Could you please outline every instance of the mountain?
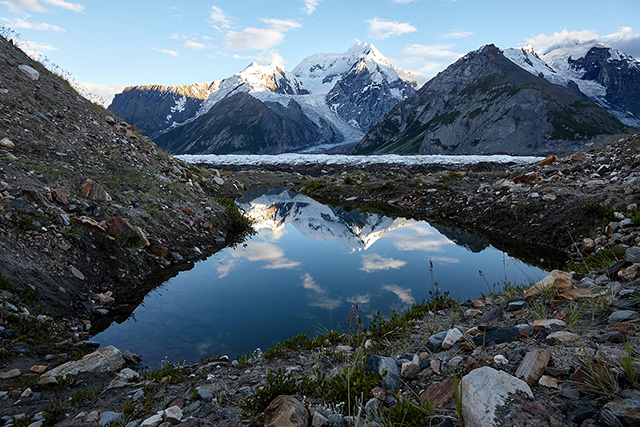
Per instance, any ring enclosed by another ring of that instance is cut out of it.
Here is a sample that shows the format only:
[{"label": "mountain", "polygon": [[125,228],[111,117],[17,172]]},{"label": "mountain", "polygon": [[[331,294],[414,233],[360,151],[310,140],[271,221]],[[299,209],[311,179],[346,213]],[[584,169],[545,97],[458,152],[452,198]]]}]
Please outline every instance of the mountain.
[{"label": "mountain", "polygon": [[354,150],[354,154],[389,153],[414,154],[433,154],[437,153],[456,154],[479,153],[487,154],[502,153],[518,154],[537,153],[581,147],[597,136],[620,132],[625,128],[618,120],[602,108],[571,90],[525,70],[494,45],[487,45],[464,56],[428,82],[416,93],[394,107],[382,121],[372,128]]},{"label": "mountain", "polygon": [[[398,102],[415,92],[415,84],[409,73],[392,65],[374,46],[367,43],[357,43],[344,54],[318,54],[308,57],[290,72],[275,64],[264,66],[253,63],[241,72],[223,80],[207,84],[208,97],[187,97],[185,102],[167,87],[163,93],[150,93],[145,87],[131,88],[116,96],[110,108],[131,122],[137,127],[150,133],[160,146],[174,153],[275,153],[328,146],[355,144]],[[234,96],[241,91],[248,94],[262,105],[243,97]],[[259,118],[249,119],[245,114],[251,111],[260,111]],[[183,115],[176,116],[175,111],[185,104]],[[242,114],[233,114],[232,108],[241,108]]]},{"label": "mountain", "polygon": [[181,123],[193,117],[198,111],[204,100],[219,87],[219,82],[200,83],[184,86],[168,86],[154,85],[126,87],[121,94],[116,94],[109,108],[116,115],[124,117],[137,129],[143,133],[153,138],[175,123]]},{"label": "mountain", "polygon": [[596,42],[554,48],[541,57],[554,70],[568,79],[569,83],[573,82],[584,95],[610,112],[626,125],[632,127],[640,126],[640,63],[635,58],[620,51]]}]

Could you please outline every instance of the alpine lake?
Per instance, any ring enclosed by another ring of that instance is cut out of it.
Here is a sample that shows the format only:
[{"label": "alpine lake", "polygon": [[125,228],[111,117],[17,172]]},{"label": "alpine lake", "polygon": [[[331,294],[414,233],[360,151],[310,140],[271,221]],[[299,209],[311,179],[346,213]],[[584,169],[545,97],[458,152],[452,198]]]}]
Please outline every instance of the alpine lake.
[{"label": "alpine lake", "polygon": [[[310,198],[285,189],[273,189],[249,193],[236,202],[254,222],[255,234],[239,244],[225,248],[203,260],[166,273],[164,277],[142,286],[146,294],[137,296],[132,313],[104,319],[95,326],[101,331],[91,339],[103,346],[110,345],[142,355],[144,364],[155,367],[165,360],[193,363],[211,355],[227,355],[232,358],[268,348],[297,334],[321,334],[329,330],[347,332],[349,314],[356,310],[365,327],[378,312],[387,318],[429,298],[431,292],[448,292],[451,297],[460,301],[478,298],[493,291],[500,292],[505,283],[529,284],[545,277],[550,261],[535,257],[535,265],[548,266],[543,269],[522,261],[495,247],[487,240],[452,226],[384,215],[363,210],[324,205]],[[527,248],[520,248],[519,253],[528,253]]]}]

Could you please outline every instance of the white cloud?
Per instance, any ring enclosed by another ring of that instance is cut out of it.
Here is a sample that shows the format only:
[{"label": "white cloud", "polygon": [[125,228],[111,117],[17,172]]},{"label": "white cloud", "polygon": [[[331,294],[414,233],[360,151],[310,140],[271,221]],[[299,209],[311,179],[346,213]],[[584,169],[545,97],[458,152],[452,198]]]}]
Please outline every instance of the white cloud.
[{"label": "white cloud", "polygon": [[243,257],[251,261],[262,261],[267,264],[262,268],[269,269],[291,269],[299,266],[301,262],[289,260],[285,255],[281,248],[273,244],[265,242],[249,242],[247,246],[233,252],[231,256],[238,258]]},{"label": "white cloud", "polygon": [[584,30],[570,31],[565,28],[562,31],[551,34],[542,34],[526,39],[526,43],[532,45],[535,50],[545,53],[557,47],[575,44],[585,43],[595,41],[600,41],[609,46],[613,47],[637,58],[640,58],[640,34],[634,33],[632,27],[619,27],[618,31],[608,34],[601,34],[596,31],[590,30]]},{"label": "white cloud", "polygon": [[432,256],[434,257],[430,257],[430,260],[436,263],[445,264],[455,264],[459,263],[459,259],[441,256]]},{"label": "white cloud", "polygon": [[394,293],[403,303],[408,304],[413,304],[415,301],[411,294],[411,290],[406,288],[402,288],[397,285],[384,285],[381,289]]},{"label": "white cloud", "polygon": [[393,0],[394,3],[403,4],[408,4],[414,1],[415,0]]},{"label": "white cloud", "polygon": [[232,19],[220,8],[215,5],[211,6],[211,11],[208,22],[213,26],[218,29],[222,28],[227,29],[231,27],[232,23]]},{"label": "white cloud", "polygon": [[432,45],[412,44],[408,44],[402,48],[397,58],[403,61],[414,62],[425,62],[437,60],[442,60],[451,61],[456,60],[462,56],[462,54],[456,53],[451,49],[455,46],[451,44],[436,44]]},{"label": "white cloud", "polygon": [[326,291],[317,284],[313,278],[309,273],[306,273],[302,276],[303,280],[302,286],[306,289],[311,290],[317,293],[322,294],[326,293]]},{"label": "white cloud", "polygon": [[447,245],[454,245],[453,242],[429,227],[414,220],[410,220],[402,230],[398,230],[394,233],[382,238],[390,241],[398,250],[405,251],[413,251],[440,252],[444,251],[443,247]]},{"label": "white cloud", "polygon": [[205,45],[201,43],[190,40],[185,41],[181,46],[189,49],[197,51],[201,51],[206,48],[206,45]]},{"label": "white cloud", "polygon": [[39,12],[41,13],[46,12],[46,8],[40,4],[38,0],[6,0],[0,2],[0,4],[6,5],[13,11],[22,11],[26,10],[34,12]]},{"label": "white cloud", "polygon": [[368,34],[371,38],[383,40],[389,37],[405,34],[417,31],[417,28],[413,26],[408,22],[402,23],[395,21],[388,21],[377,17],[367,21],[369,24]]},{"label": "white cloud", "polygon": [[315,10],[318,5],[321,1],[322,0],[305,0],[303,10],[309,15],[311,15]]},{"label": "white cloud", "polygon": [[383,270],[394,269],[398,269],[406,265],[406,261],[400,260],[396,260],[392,258],[387,258],[375,253],[373,254],[366,254],[362,255],[362,261],[361,265],[360,270],[370,273]]},{"label": "white cloud", "polygon": [[151,48],[155,51],[163,53],[173,57],[178,57],[179,55],[179,53],[173,50],[167,49],[162,49],[155,47]]},{"label": "white cloud", "polygon": [[44,52],[48,52],[60,50],[52,45],[47,44],[34,42],[32,41],[14,40],[14,43],[21,49],[29,56],[34,59],[37,60],[44,55]]},{"label": "white cloud", "polygon": [[470,31],[466,31],[454,29],[440,36],[439,38],[444,39],[457,39],[469,37],[475,34],[474,32]]},{"label": "white cloud", "polygon": [[347,298],[347,301],[352,304],[359,304],[357,305],[368,304],[371,300],[371,296],[370,294],[367,294],[363,295],[355,295],[351,297]]},{"label": "white cloud", "polygon": [[42,31],[65,32],[66,30],[60,27],[55,25],[42,22],[43,23],[35,23],[29,22],[23,19],[17,18],[15,21],[7,23],[7,26],[16,29],[26,29]]},{"label": "white cloud", "polygon": [[264,28],[248,27],[240,31],[229,31],[225,36],[225,45],[227,49],[236,51],[253,50],[265,50],[270,49],[281,44],[284,39],[286,32],[295,29],[302,28],[302,25],[295,21],[266,18],[261,20],[268,25]]},{"label": "white cloud", "polygon": [[123,85],[104,85],[87,82],[72,82],[72,84],[76,90],[84,96],[92,101],[100,104],[106,108],[110,105],[115,95],[121,92],[126,87]]},{"label": "white cloud", "polygon": [[69,10],[81,13],[83,13],[83,12],[85,8],[82,4],[78,3],[70,3],[63,0],[43,0],[44,2],[45,3],[58,7]]},{"label": "white cloud", "polygon": [[332,310],[342,305],[342,301],[339,299],[335,299],[329,298],[326,290],[316,283],[312,276],[308,273],[305,273],[302,277],[302,286],[306,289],[311,290],[313,293],[310,299],[309,306],[322,308],[326,310]]}]

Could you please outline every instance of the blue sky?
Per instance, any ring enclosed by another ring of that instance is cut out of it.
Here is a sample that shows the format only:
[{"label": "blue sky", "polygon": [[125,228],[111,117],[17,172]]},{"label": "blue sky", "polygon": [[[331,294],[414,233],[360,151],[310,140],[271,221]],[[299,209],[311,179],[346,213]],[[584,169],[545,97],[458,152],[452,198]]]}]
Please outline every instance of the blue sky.
[{"label": "blue sky", "polygon": [[177,85],[210,81],[230,76],[246,67],[253,59],[264,64],[276,59],[290,70],[308,55],[321,52],[344,52],[357,41],[371,41],[393,64],[423,74],[422,81],[434,75],[465,53],[491,42],[502,48],[532,45],[540,52],[552,44],[598,38],[640,59],[640,5],[637,0],[533,0],[272,0],[192,2],[164,1],[0,0],[0,24],[19,32],[25,50],[44,55],[51,61],[72,74],[76,81],[119,88],[126,85],[149,84]]}]

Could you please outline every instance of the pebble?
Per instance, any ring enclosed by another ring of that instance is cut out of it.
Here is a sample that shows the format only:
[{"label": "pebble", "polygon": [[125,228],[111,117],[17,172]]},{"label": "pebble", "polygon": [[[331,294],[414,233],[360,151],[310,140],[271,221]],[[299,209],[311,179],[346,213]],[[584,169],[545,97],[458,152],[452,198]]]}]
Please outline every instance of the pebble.
[{"label": "pebble", "polygon": [[636,319],[640,317],[640,315],[638,312],[631,310],[621,310],[613,312],[608,318],[609,323],[618,323]]}]

